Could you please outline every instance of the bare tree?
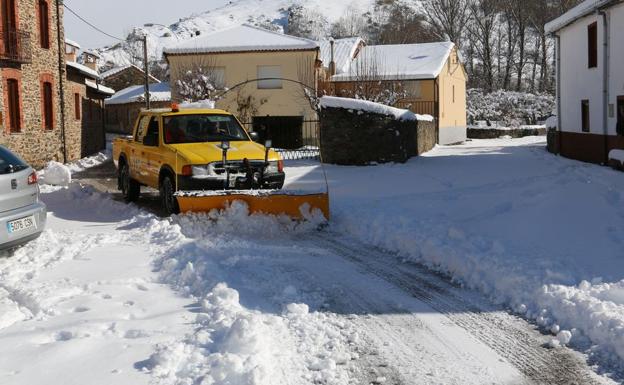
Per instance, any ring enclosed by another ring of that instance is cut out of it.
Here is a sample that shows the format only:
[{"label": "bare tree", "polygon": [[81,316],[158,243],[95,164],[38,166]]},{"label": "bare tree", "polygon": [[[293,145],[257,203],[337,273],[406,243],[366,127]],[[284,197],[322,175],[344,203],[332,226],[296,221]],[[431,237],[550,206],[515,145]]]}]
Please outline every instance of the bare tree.
[{"label": "bare tree", "polygon": [[493,51],[495,44],[495,34],[494,34],[498,16],[498,0],[473,0],[469,5],[469,9],[471,17],[471,23],[468,24],[468,29],[470,36],[471,42],[474,46],[476,55],[481,64],[482,72],[480,77],[482,81],[484,88],[489,92],[495,89],[494,78]]},{"label": "bare tree", "polygon": [[258,99],[254,96],[245,92],[246,86],[241,86],[236,91],[236,97],[235,101],[237,110],[237,115],[240,120],[244,123],[251,123],[254,116],[257,116],[260,107],[268,102],[267,98]]},{"label": "bare tree", "polygon": [[217,66],[215,57],[207,55],[192,55],[190,61],[172,69],[171,77],[173,81],[172,87],[177,99],[193,102],[203,100],[215,100],[218,95],[225,87],[223,69]]},{"label": "bare tree", "polygon": [[448,40],[454,43],[460,48],[462,47],[464,31],[469,18],[469,14],[468,9],[470,0],[425,0],[423,3],[423,9],[431,25],[436,36],[440,39]]},{"label": "bare tree", "polygon": [[342,17],[331,26],[331,35],[335,38],[339,38],[359,36],[367,36],[367,21],[361,10],[353,6],[349,6]]},{"label": "bare tree", "polygon": [[392,4],[389,8],[389,15],[386,22],[381,26],[378,41],[379,44],[403,44],[420,43],[437,41],[439,39],[427,22],[425,16],[416,12],[413,8],[401,2],[397,2]]}]

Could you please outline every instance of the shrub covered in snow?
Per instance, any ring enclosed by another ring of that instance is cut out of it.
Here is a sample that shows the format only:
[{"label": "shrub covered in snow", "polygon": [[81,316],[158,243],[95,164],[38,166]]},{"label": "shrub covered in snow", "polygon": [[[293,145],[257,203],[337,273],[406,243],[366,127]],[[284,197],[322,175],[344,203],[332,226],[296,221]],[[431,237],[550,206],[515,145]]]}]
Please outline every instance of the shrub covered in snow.
[{"label": "shrub covered in snow", "polygon": [[545,93],[541,94],[536,94],[499,90],[491,93],[487,93],[481,89],[469,89],[467,92],[467,109],[468,119],[471,124],[478,120],[489,121],[497,121],[508,127],[518,127],[522,125],[527,125],[535,124],[546,119],[552,115],[555,108],[555,100],[554,96]]}]

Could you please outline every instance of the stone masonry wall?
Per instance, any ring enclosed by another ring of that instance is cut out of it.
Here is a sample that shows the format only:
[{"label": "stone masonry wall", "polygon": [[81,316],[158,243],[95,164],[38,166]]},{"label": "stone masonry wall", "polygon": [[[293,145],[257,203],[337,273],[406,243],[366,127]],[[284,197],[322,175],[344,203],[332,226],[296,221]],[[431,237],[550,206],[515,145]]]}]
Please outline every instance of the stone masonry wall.
[{"label": "stone masonry wall", "polygon": [[[328,163],[347,165],[364,165],[372,163],[399,162],[405,162],[411,157],[431,149],[435,143],[435,125],[424,124],[419,128],[419,122],[413,121],[399,121],[388,116],[360,111],[355,111],[339,108],[324,108],[321,112],[321,148],[323,160]],[[420,137],[421,143],[417,143]]]},{"label": "stone masonry wall", "polygon": [[[61,92],[60,85],[57,25],[57,17],[62,17],[62,9],[60,15],[56,15],[56,8],[54,0],[49,0],[50,22],[50,49],[41,48],[37,18],[38,10],[38,0],[17,0],[19,29],[30,33],[30,44],[32,55],[32,62],[25,64],[3,62],[1,71],[0,92],[2,99],[0,106],[2,114],[0,144],[7,146],[18,154],[35,167],[42,167],[49,160],[63,160],[60,101]],[[21,113],[23,122],[21,132],[9,133],[7,110],[6,83],[8,77],[18,78],[22,109]],[[54,122],[52,130],[44,130],[42,119],[42,78],[48,79],[52,81],[53,90]],[[67,128],[66,133],[68,161],[80,158],[80,127]],[[60,37],[64,41],[63,30]]]}]

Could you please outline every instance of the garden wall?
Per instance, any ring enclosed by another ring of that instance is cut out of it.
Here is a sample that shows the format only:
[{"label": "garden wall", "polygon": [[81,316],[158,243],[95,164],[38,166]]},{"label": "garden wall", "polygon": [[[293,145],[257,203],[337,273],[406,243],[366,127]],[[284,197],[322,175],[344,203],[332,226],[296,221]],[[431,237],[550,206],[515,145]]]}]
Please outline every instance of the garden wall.
[{"label": "garden wall", "polygon": [[324,107],[321,111],[320,127],[321,133],[321,150],[324,162],[343,165],[364,165],[374,163],[399,162],[406,162],[409,158],[423,153],[432,149],[436,142],[436,131],[434,122],[414,120],[400,120],[393,116],[368,111],[331,107]]}]

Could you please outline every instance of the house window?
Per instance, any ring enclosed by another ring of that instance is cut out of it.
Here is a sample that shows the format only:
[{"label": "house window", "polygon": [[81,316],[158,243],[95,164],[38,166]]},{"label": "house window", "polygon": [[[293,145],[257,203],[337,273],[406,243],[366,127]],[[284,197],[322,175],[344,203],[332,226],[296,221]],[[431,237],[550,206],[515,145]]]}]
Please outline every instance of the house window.
[{"label": "house window", "polygon": [[257,66],[257,79],[265,79],[269,78],[272,80],[262,80],[258,81],[258,89],[282,89],[282,81],[281,79],[282,75],[281,66]]},{"label": "house window", "polygon": [[624,96],[618,96],[617,99],[617,123],[616,130],[618,135],[624,135]]},{"label": "house window", "polygon": [[8,119],[9,129],[11,133],[17,133],[21,132],[21,119],[20,102],[20,98],[19,83],[17,79],[7,79],[7,83],[8,115]]},{"label": "house window", "polygon": [[81,97],[79,93],[74,93],[74,107],[75,119],[77,120],[81,120]]},{"label": "house window", "polygon": [[40,43],[42,48],[46,49],[50,49],[50,34],[49,11],[49,6],[47,0],[39,0],[39,27]]},{"label": "house window", "polygon": [[51,82],[42,82],[42,101],[43,109],[42,113],[43,121],[43,125],[44,129],[48,130],[52,130],[54,125],[53,108],[53,88]]},{"label": "house window", "polygon": [[590,132],[590,117],[589,100],[582,100],[581,103],[581,111],[582,127],[582,131],[585,132]]},{"label": "house window", "polygon": [[598,34],[597,23],[595,22],[588,26],[588,67],[593,68],[597,67],[598,63]]}]

